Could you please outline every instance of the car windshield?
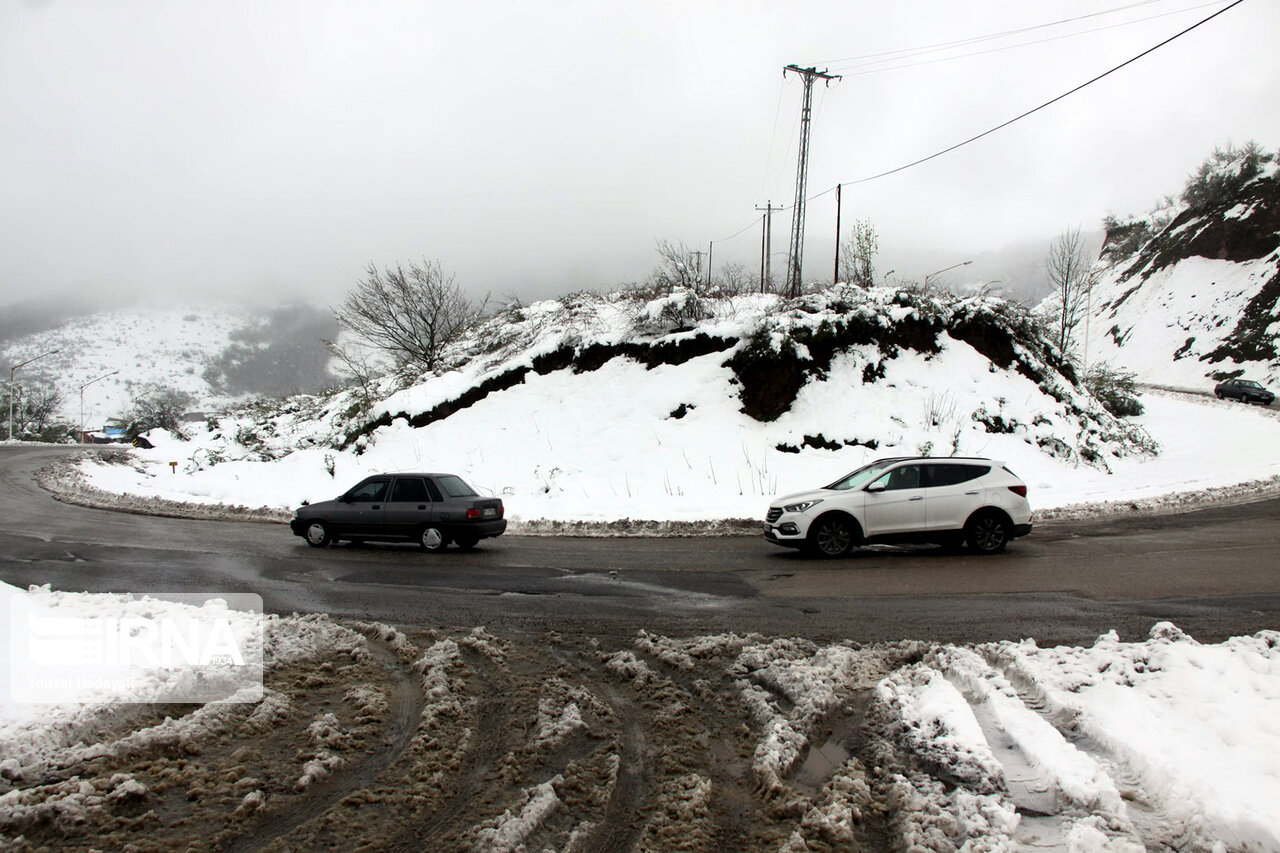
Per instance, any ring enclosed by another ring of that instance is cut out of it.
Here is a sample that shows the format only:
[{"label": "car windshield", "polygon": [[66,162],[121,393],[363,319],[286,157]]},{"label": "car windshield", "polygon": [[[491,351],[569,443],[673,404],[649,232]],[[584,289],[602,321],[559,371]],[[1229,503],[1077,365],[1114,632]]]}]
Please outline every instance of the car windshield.
[{"label": "car windshield", "polygon": [[1249,380],[1240,380],[1239,384],[1244,387],[1247,387],[1253,389],[1261,388],[1260,384],[1255,381]]},{"label": "car windshield", "polygon": [[473,497],[478,494],[464,481],[459,477],[452,475],[442,476],[437,478],[437,482],[447,495],[451,497]]},{"label": "car windshield", "polygon": [[898,460],[891,459],[889,460],[879,460],[858,469],[824,488],[832,490],[848,490],[857,488],[865,484]]}]

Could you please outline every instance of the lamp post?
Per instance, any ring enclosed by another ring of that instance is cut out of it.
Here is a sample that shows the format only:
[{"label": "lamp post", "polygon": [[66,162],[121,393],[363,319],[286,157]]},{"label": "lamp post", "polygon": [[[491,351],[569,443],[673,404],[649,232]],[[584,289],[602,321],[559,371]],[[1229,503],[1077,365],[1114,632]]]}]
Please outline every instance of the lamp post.
[{"label": "lamp post", "polygon": [[14,376],[17,370],[39,359],[60,352],[57,348],[10,367],[9,390],[8,434],[8,440],[13,441],[13,430]]},{"label": "lamp post", "polygon": [[119,369],[103,375],[83,384],[79,387],[80,405],[80,442],[84,443],[85,426],[84,425],[85,420],[84,411],[84,389],[90,385],[116,374],[119,373]]},{"label": "lamp post", "polygon": [[943,273],[959,267],[971,264],[973,260],[967,260],[939,270],[938,270],[925,276],[924,283],[924,290],[927,294],[929,286],[929,281],[931,278]]}]

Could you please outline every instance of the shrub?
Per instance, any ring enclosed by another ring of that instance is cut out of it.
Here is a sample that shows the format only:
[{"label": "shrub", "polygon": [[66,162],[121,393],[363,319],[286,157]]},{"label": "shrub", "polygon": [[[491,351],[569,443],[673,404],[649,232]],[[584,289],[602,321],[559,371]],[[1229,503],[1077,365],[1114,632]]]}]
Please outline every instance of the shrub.
[{"label": "shrub", "polygon": [[1275,155],[1266,152],[1251,140],[1239,149],[1229,145],[1224,149],[1218,148],[1188,180],[1181,198],[1193,211],[1201,211],[1231,199],[1241,188],[1260,173],[1262,166],[1272,161]]},{"label": "shrub", "polygon": [[1142,414],[1144,409],[1137,396],[1134,373],[1104,364],[1093,365],[1085,374],[1084,383],[1089,393],[1097,399],[1110,414],[1119,417],[1128,417]]}]

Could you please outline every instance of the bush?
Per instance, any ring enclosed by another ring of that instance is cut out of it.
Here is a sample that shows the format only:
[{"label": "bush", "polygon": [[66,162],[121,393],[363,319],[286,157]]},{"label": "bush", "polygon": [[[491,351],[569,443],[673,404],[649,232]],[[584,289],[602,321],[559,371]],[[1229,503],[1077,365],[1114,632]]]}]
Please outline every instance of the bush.
[{"label": "bush", "polygon": [[1145,411],[1138,397],[1133,373],[1105,364],[1098,364],[1090,368],[1085,375],[1084,384],[1089,393],[1097,399],[1108,412],[1117,417],[1128,417],[1140,415]]},{"label": "bush", "polygon": [[124,419],[127,423],[126,435],[129,441],[153,429],[163,429],[180,436],[180,423],[183,414],[194,401],[193,397],[188,393],[173,389],[162,389],[137,398],[133,408]]},{"label": "bush", "polygon": [[1218,148],[1188,180],[1181,199],[1194,211],[1201,211],[1230,200],[1244,185],[1260,174],[1262,166],[1274,160],[1274,155],[1266,152],[1251,140],[1239,149],[1229,145],[1224,149]]}]

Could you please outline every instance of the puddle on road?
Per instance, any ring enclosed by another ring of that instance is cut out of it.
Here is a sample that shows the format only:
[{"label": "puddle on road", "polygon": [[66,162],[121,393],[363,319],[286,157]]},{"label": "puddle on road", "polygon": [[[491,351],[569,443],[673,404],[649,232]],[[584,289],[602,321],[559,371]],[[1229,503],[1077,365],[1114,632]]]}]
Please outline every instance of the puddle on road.
[{"label": "puddle on road", "polygon": [[811,747],[805,760],[793,777],[793,781],[796,785],[813,793],[819,792],[836,770],[850,758],[851,752],[833,737],[817,747]]}]

